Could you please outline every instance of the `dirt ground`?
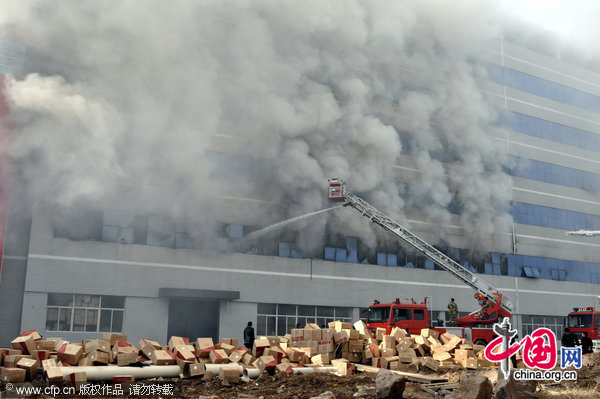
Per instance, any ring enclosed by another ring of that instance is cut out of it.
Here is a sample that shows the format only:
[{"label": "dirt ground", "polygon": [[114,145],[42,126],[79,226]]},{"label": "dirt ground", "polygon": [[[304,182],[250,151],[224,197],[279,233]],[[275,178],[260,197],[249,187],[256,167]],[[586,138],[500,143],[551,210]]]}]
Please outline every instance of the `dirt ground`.
[{"label": "dirt ground", "polygon": [[[326,399],[375,398],[375,380],[373,376],[363,374],[341,377],[331,374],[291,375],[278,374],[273,376],[263,375],[259,379],[224,387],[217,377],[205,379],[171,380],[164,381],[172,383],[175,389],[173,398],[190,399],[227,399],[231,398],[246,399],[307,399],[318,396],[326,392],[333,393]],[[600,399],[600,353],[587,356],[587,365],[578,370],[578,380],[562,382],[558,384],[547,382],[538,383],[537,399]],[[441,369],[438,374],[428,370],[422,374],[437,374],[446,378],[451,382],[458,382],[464,377],[476,374],[485,374],[494,384],[497,378],[497,370],[467,371],[460,369]],[[404,398],[411,399],[429,399],[437,397],[421,390],[420,384],[408,382],[405,389]],[[0,398],[4,386],[0,382]]]}]

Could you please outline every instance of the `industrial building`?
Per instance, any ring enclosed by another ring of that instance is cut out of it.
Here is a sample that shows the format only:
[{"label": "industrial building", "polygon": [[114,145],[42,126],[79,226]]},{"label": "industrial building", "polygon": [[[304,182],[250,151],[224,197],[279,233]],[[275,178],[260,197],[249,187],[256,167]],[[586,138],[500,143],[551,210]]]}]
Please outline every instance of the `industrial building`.
[{"label": "industrial building", "polygon": [[[448,298],[455,297],[462,313],[476,309],[472,291],[444,271],[436,270],[432,262],[401,250],[380,252],[366,264],[357,238],[347,237],[344,245],[332,246],[323,243],[322,258],[304,258],[293,242],[272,242],[273,252],[265,254],[237,253],[228,245],[245,234],[245,220],[224,220],[223,231],[212,250],[190,249],[185,224],[153,216],[105,208],[89,219],[92,233],[84,239],[72,240],[67,232],[56,229],[38,204],[31,204],[29,214],[11,211],[24,205],[18,202],[18,184],[10,185],[7,173],[0,178],[0,240],[5,230],[0,286],[0,346],[5,346],[20,330],[37,329],[43,336],[60,336],[74,341],[97,336],[98,332],[112,331],[127,334],[131,343],[142,337],[165,342],[170,335],[240,338],[247,321],[254,321],[258,335],[285,334],[298,323],[357,320],[372,301],[428,297],[434,319],[446,319]],[[514,224],[510,247],[498,247],[482,261],[469,259],[457,226],[448,254],[512,297],[517,310],[512,319],[523,335],[543,325],[560,334],[566,314],[576,306],[596,306],[600,288],[600,240],[565,236],[567,230],[600,229],[600,74],[500,39],[488,52],[491,74],[480,90],[501,109],[497,144],[506,147],[518,166],[506,171],[513,176],[512,209]],[[429,240],[435,227],[413,214],[410,229]],[[262,198],[240,200],[233,197],[222,198],[227,207],[266,206]],[[420,172],[400,165],[398,179]],[[3,217],[3,209],[8,209],[8,218]],[[14,51],[5,46],[0,51]]]}]

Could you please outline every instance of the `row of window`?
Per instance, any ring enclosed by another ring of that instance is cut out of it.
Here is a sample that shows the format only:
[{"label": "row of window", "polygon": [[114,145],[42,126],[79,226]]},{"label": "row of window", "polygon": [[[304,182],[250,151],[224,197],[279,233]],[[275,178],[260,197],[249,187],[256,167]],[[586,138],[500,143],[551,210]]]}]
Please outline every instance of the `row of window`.
[{"label": "row of window", "polygon": [[539,328],[547,328],[553,331],[558,339],[562,338],[565,322],[566,317],[562,316],[550,316],[528,315],[521,315],[522,332],[526,335],[530,334],[534,331]]},{"label": "row of window", "polygon": [[600,216],[596,215],[537,205],[526,203],[514,202],[511,211],[515,223],[532,225],[563,230],[572,230],[585,229],[596,230],[600,229]]},{"label": "row of window", "polygon": [[47,297],[46,330],[51,331],[105,332],[121,332],[123,327],[124,303],[126,298],[117,296],[80,295],[76,294],[49,293]]},{"label": "row of window", "polygon": [[600,112],[600,97],[586,92],[544,79],[506,67],[492,64],[489,67],[491,80],[501,85],[503,85],[539,96],[595,112]]},{"label": "row of window", "polygon": [[337,320],[348,322],[352,322],[352,314],[353,308],[349,307],[316,306],[312,305],[295,305],[285,304],[257,303],[257,317],[256,334],[265,336],[283,336],[299,325],[301,329],[308,323],[315,323],[323,328],[327,327],[328,323]]},{"label": "row of window", "polygon": [[538,118],[520,113],[510,111],[500,115],[496,122],[497,125],[509,128],[520,133],[585,149],[587,150],[600,151],[600,135],[594,133]]},{"label": "row of window", "polygon": [[600,174],[593,173],[581,170],[539,161],[526,159],[518,157],[513,157],[513,161],[514,166],[510,168],[505,168],[506,173],[518,177],[577,188],[585,190],[596,191],[600,189]]}]

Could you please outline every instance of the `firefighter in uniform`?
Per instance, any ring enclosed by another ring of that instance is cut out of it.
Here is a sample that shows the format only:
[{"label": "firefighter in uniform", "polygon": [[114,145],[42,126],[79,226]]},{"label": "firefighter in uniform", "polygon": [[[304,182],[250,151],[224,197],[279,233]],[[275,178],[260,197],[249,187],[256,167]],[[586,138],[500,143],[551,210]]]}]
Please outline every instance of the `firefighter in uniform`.
[{"label": "firefighter in uniform", "polygon": [[456,325],[456,319],[458,316],[458,308],[454,298],[451,298],[450,302],[448,304],[449,317],[450,319],[449,324],[452,325]]}]

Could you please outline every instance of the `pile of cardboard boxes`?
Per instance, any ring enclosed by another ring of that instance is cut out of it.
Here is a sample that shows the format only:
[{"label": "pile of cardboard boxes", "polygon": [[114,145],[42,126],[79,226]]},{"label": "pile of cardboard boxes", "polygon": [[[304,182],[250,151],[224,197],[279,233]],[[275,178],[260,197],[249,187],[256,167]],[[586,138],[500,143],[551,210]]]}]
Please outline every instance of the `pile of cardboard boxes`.
[{"label": "pile of cardboard boxes", "polygon": [[[422,329],[421,335],[411,336],[401,329],[395,327],[388,336],[385,329],[378,329],[374,335],[362,321],[353,324],[337,321],[329,323],[329,328],[323,329],[314,324],[308,324],[302,329],[294,329],[284,337],[258,337],[251,350],[239,345],[236,339],[226,338],[215,344],[211,338],[199,338],[193,343],[182,337],[171,337],[167,345],[141,338],[137,346],[127,342],[127,336],[116,334],[104,334],[102,339],[85,340],[80,343],[72,343],[59,338],[43,338],[34,330],[24,332],[11,343],[12,348],[0,348],[0,379],[5,382],[21,382],[36,378],[39,370],[48,382],[55,383],[64,382],[80,383],[86,381],[85,372],[74,372],[63,378],[61,367],[102,366],[126,366],[137,363],[159,366],[164,365],[179,365],[180,378],[185,378],[204,375],[209,364],[218,365],[219,374],[224,382],[238,382],[244,369],[253,370],[254,374],[268,372],[293,373],[296,367],[334,367],[337,374],[344,375],[353,372],[355,363],[367,364],[374,367],[399,370],[403,364],[421,365],[435,371],[442,365],[474,369],[493,366],[483,358],[483,348],[457,336],[447,333],[440,335],[432,329]],[[118,380],[128,379],[126,375],[119,375]]]}]

